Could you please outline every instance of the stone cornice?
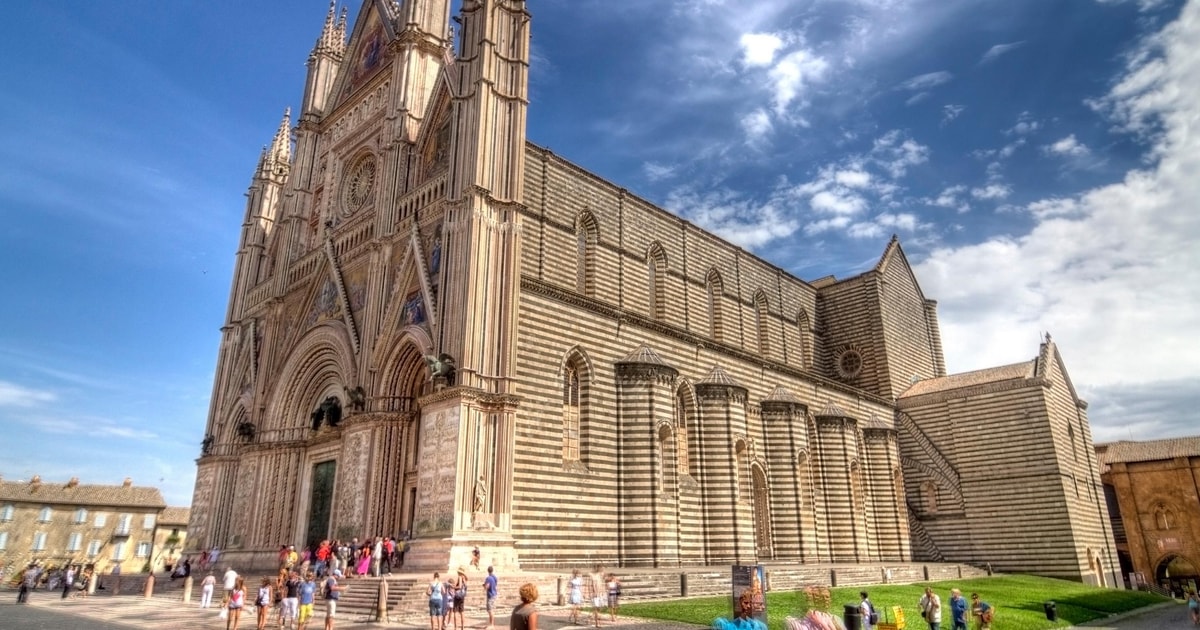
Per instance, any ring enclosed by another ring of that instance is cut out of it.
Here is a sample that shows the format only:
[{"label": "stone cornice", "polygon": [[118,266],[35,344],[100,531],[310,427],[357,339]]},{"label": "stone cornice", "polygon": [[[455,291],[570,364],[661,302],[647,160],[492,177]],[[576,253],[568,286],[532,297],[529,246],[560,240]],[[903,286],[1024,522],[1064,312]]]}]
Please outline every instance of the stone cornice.
[{"label": "stone cornice", "polygon": [[446,387],[440,391],[419,398],[418,403],[423,406],[449,401],[457,399],[463,402],[471,402],[476,403],[480,406],[494,408],[498,410],[512,411],[518,409],[524,397],[514,394],[499,394],[486,392],[477,388],[464,386]]},{"label": "stone cornice", "polygon": [[678,371],[674,368],[666,365],[628,362],[619,362],[614,364],[618,378],[625,382],[655,382],[668,385],[673,384],[678,375]]}]

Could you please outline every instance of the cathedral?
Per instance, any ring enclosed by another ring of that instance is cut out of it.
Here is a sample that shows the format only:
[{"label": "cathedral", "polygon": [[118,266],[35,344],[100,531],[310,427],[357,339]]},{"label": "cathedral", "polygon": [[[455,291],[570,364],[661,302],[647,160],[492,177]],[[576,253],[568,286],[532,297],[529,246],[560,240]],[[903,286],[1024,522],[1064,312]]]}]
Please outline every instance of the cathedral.
[{"label": "cathedral", "polygon": [[526,0],[463,0],[452,30],[450,0],[364,0],[352,21],[332,5],[311,54],[300,110],[285,116],[251,179],[188,529],[193,549],[216,547],[235,565],[271,564],[278,545],[378,535],[410,536],[405,568],[421,571],[465,564],[475,546],[498,568],[547,569],[601,563],[614,567],[677,567],[755,563],[882,563],[937,559],[1112,585],[1117,565],[1085,409],[1049,336],[1024,363],[962,374],[946,374],[935,302],[923,294],[899,241],[884,243],[876,266],[854,277],[803,280],[526,140],[531,19]]}]

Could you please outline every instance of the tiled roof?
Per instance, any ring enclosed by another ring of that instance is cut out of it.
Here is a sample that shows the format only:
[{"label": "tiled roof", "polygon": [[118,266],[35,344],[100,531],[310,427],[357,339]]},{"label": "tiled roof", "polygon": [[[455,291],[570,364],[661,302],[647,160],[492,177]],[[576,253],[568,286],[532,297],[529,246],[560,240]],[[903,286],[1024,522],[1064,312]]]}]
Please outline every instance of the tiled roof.
[{"label": "tiled roof", "polygon": [[841,417],[850,418],[849,414],[834,403],[830,402],[823,408],[814,415],[817,417]]},{"label": "tiled roof", "polygon": [[862,426],[868,429],[893,429],[892,425],[884,421],[876,414],[871,414]]},{"label": "tiled roof", "polygon": [[655,351],[646,345],[642,344],[630,354],[617,363],[647,364],[663,366],[667,365]]},{"label": "tiled roof", "polygon": [[773,392],[766,398],[766,401],[775,402],[793,403],[798,404],[801,402],[790,390],[782,386],[777,386]]},{"label": "tiled roof", "polygon": [[184,507],[166,507],[161,513],[158,518],[159,523],[165,525],[188,525],[190,516],[190,508]]},{"label": "tiled roof", "polygon": [[50,482],[35,483],[24,481],[0,481],[0,501],[31,502],[49,505],[63,504],[85,506],[123,506],[163,508],[167,506],[158,488],[116,485],[69,484]]},{"label": "tiled roof", "polygon": [[1194,436],[1148,441],[1120,441],[1108,443],[1096,444],[1097,458],[1102,471],[1106,471],[1110,464],[1120,462],[1140,462],[1172,459],[1178,457],[1200,457],[1200,437]]},{"label": "tiled roof", "polygon": [[718,365],[715,365],[707,376],[697,384],[711,384],[731,386],[742,388],[743,386],[737,382],[722,368]]},{"label": "tiled roof", "polygon": [[900,397],[907,398],[932,393],[1003,381],[1029,378],[1033,376],[1036,361],[1028,361],[1020,363],[922,380],[913,383]]}]

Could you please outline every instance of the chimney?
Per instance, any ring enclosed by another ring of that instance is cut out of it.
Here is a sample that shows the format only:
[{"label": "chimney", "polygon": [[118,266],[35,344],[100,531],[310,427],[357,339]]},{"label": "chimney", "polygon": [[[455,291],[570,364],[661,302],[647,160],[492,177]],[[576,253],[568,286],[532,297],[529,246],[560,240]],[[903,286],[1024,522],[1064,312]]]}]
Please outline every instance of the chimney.
[{"label": "chimney", "polygon": [[40,487],[41,483],[41,479],[40,475],[35,475],[31,478],[30,483],[31,487],[35,490]]},{"label": "chimney", "polygon": [[65,486],[68,488],[76,488],[79,484],[79,477],[72,477]]},{"label": "chimney", "polygon": [[127,488],[131,487],[133,482],[131,477],[126,477],[123,482],[122,485],[123,487]]}]

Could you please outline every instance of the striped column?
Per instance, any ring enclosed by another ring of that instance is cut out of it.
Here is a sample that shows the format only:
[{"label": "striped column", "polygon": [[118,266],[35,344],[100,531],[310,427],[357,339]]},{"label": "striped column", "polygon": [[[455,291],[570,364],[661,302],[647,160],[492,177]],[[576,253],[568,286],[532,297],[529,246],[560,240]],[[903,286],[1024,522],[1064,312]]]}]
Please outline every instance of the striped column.
[{"label": "striped column", "polygon": [[738,470],[735,448],[737,436],[746,434],[746,419],[747,389],[736,382],[720,366],[714,366],[711,372],[695,386],[700,408],[701,449],[703,465],[699,472],[702,496],[704,497],[705,534],[709,564],[748,562],[754,559],[754,534],[751,496],[739,496],[739,475],[750,475],[750,469]]}]

